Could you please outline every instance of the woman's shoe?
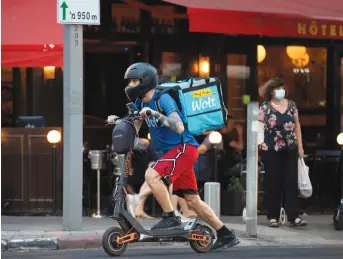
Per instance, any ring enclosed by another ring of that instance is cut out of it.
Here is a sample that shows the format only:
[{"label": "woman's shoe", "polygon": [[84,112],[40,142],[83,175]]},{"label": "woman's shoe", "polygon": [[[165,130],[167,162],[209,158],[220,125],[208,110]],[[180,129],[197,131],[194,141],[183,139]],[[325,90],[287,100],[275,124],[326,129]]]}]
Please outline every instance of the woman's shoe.
[{"label": "woman's shoe", "polygon": [[269,222],[269,227],[274,227],[275,228],[279,227],[279,224],[277,220],[275,219],[271,219]]},{"label": "woman's shoe", "polygon": [[292,227],[307,226],[307,222],[299,217],[298,216],[295,220],[290,222],[290,226]]}]

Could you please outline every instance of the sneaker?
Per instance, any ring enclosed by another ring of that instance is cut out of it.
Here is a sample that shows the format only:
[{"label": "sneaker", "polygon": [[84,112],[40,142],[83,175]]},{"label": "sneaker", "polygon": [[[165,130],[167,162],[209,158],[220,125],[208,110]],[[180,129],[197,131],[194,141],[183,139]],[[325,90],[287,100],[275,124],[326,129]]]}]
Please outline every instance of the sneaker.
[{"label": "sneaker", "polygon": [[177,217],[169,217],[164,214],[162,214],[162,220],[160,221],[150,229],[152,230],[161,229],[165,229],[180,226],[182,224],[181,219],[182,218],[175,216]]},{"label": "sneaker", "polygon": [[239,244],[240,243],[239,239],[237,239],[234,233],[235,232],[231,232],[230,234],[222,236],[223,237],[218,237],[216,241],[213,245],[211,249],[212,250],[216,250],[218,251],[226,249],[234,246]]}]

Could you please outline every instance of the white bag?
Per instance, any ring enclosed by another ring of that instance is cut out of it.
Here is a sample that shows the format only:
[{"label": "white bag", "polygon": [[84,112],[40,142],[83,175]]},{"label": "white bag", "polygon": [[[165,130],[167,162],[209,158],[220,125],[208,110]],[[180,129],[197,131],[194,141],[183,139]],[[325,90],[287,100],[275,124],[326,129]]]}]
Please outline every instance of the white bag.
[{"label": "white bag", "polygon": [[303,198],[308,198],[312,196],[312,191],[313,193],[312,185],[309,176],[309,168],[305,163],[303,158],[299,158],[298,161],[298,186],[300,193],[300,197]]}]

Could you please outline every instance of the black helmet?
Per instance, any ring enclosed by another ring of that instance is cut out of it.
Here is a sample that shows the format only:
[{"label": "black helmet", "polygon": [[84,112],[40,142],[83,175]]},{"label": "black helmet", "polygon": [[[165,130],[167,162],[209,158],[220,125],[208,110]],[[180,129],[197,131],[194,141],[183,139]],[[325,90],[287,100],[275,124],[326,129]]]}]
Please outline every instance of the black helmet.
[{"label": "black helmet", "polygon": [[125,87],[125,92],[129,99],[134,102],[137,98],[142,99],[146,93],[152,89],[156,88],[158,84],[158,77],[156,68],[154,67],[150,64],[146,63],[136,63],[128,67],[128,68],[124,76],[124,79],[138,79],[140,80],[140,84],[134,87],[130,86]]}]

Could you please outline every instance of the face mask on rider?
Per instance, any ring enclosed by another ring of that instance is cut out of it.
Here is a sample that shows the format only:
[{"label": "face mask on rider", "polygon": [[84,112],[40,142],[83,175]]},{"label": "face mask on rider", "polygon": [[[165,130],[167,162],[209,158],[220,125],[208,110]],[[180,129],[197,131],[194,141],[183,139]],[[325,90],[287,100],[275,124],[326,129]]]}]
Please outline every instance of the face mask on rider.
[{"label": "face mask on rider", "polygon": [[279,90],[274,90],[274,98],[277,100],[281,100],[285,98],[285,89],[277,89]]}]

